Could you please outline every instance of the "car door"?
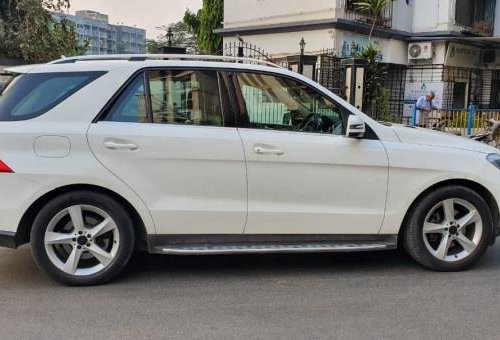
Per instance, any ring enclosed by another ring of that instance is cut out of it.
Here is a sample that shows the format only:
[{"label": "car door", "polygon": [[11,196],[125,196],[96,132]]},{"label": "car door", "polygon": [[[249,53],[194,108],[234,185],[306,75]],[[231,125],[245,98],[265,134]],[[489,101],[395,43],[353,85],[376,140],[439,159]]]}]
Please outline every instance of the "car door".
[{"label": "car door", "polygon": [[227,107],[222,83],[216,71],[191,69],[159,69],[146,71],[134,77],[116,99],[112,101],[99,121],[91,125],[88,134],[88,140],[93,153],[107,168],[140,196],[150,209],[158,234],[243,234],[246,218],[246,172],[241,141],[237,129],[231,125],[234,115]]},{"label": "car door", "polygon": [[378,234],[384,217],[388,176],[388,159],[383,145],[371,131],[365,139],[344,138],[346,120],[350,112],[311,86],[290,77],[263,73],[237,72],[232,76],[242,118],[239,130],[245,150],[248,182],[248,217],[245,233],[250,234]]}]

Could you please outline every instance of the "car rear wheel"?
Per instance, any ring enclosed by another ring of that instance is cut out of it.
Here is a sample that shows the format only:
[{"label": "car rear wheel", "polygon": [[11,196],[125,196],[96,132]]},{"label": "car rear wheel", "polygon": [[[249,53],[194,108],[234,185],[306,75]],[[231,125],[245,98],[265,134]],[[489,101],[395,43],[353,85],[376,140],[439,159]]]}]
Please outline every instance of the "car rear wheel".
[{"label": "car rear wheel", "polygon": [[31,239],[34,257],[38,265],[52,277],[63,284],[74,285],[91,285],[103,283],[113,278],[121,272],[128,262],[132,253],[135,241],[132,220],[122,206],[112,198],[104,194],[88,191],[80,191],[64,194],[54,199],[41,209],[33,224]]},{"label": "car rear wheel", "polygon": [[488,247],[492,237],[492,217],[489,207],[482,197],[472,190],[461,186],[451,186],[438,189],[428,194],[417,203],[411,212],[407,220],[407,224],[403,232],[403,245],[408,254],[419,263],[431,269],[439,271],[458,271],[466,269],[479,260]]}]

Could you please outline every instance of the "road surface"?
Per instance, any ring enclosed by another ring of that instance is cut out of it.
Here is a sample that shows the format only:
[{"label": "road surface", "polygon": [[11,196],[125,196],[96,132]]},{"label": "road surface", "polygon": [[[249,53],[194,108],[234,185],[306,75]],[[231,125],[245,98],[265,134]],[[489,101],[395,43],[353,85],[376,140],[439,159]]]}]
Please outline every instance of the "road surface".
[{"label": "road surface", "polygon": [[30,248],[25,246],[18,250],[0,249],[0,339],[136,339],[140,338],[171,339],[341,339],[436,339],[467,338],[498,339],[500,335],[500,245],[496,244],[473,270],[461,273],[435,273],[422,268],[397,251],[391,252],[347,254],[252,255],[231,256],[177,257],[141,254],[135,256],[134,264],[118,279],[104,286],[80,288],[63,287],[52,281],[39,271],[32,260]]}]

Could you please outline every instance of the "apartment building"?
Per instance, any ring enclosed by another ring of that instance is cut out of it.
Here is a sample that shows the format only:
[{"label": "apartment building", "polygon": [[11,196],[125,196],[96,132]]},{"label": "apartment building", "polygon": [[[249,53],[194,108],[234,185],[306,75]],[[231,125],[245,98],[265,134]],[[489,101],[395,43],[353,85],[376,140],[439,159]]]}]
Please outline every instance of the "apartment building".
[{"label": "apartment building", "polygon": [[75,23],[79,40],[89,42],[89,48],[87,54],[101,55],[102,54],[114,54],[119,53],[134,54],[145,53],[146,47],[146,31],[140,28],[132,27],[121,24],[114,25],[109,23],[109,19],[108,15],[89,10],[78,11],[73,15],[56,13],[54,16],[59,19],[63,17]]},{"label": "apartment building", "polygon": [[[369,37],[373,21],[371,15],[358,9],[356,5],[357,0],[312,0],[305,3],[301,0],[234,0],[225,2],[224,26],[216,32],[222,35],[226,46],[239,45],[242,40],[257,47],[274,58],[281,58],[299,53],[299,42],[303,37],[306,43],[305,54],[318,55],[318,80],[330,78],[321,76],[321,72],[332,72],[322,62],[321,56],[331,50],[339,59],[350,57],[370,43],[375,44],[379,50],[379,60],[387,65],[390,75],[386,82],[391,94],[391,109],[396,113],[404,112],[404,103],[410,102],[426,90],[432,89],[436,92],[439,105],[444,109],[464,108],[472,101],[482,108],[500,108],[500,1],[492,0],[396,0],[383,11],[381,19],[377,20],[371,41]],[[339,87],[331,90],[343,91]]]}]

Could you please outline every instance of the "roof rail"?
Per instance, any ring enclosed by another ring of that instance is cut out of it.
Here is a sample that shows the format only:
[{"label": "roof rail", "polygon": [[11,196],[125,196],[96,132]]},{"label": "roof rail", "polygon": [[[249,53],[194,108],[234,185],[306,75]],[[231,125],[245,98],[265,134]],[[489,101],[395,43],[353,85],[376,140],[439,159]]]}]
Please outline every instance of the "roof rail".
[{"label": "roof rail", "polygon": [[280,68],[282,67],[270,61],[266,61],[257,59],[228,56],[200,55],[178,54],[112,54],[108,55],[91,55],[71,57],[65,57],[51,62],[48,64],[59,64],[74,63],[82,61],[135,61],[158,60],[184,60],[207,61],[233,62],[240,63],[257,64]]}]

